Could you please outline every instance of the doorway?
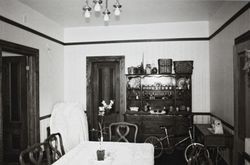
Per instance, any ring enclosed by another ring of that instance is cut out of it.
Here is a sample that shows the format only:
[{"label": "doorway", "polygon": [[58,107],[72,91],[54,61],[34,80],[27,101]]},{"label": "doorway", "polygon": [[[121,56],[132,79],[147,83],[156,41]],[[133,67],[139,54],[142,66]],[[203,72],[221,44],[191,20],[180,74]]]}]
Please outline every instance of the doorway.
[{"label": "doorway", "polygon": [[234,110],[234,154],[234,160],[233,164],[244,164],[244,160],[242,159],[242,155],[245,151],[245,140],[246,138],[250,138],[250,120],[249,122],[250,114],[250,31],[248,31],[248,32],[235,39],[235,44],[234,67],[234,105],[235,103]]},{"label": "doorway", "polygon": [[89,127],[89,130],[96,129],[98,128],[98,114],[99,106],[103,106],[101,103],[103,99],[108,105],[110,102],[110,100],[114,100],[114,104],[113,107],[108,115],[105,115],[105,124],[107,127],[110,123],[124,120],[122,115],[125,111],[125,77],[124,60],[124,56],[104,56],[102,57],[87,57],[87,98],[87,111]]},{"label": "doorway", "polygon": [[[18,158],[20,151],[24,149],[28,146],[38,142],[40,142],[39,111],[39,63],[38,59],[39,51],[36,49],[25,46],[2,40],[0,40],[0,164],[18,164]],[[8,53],[15,54],[15,57],[6,57],[2,55]],[[16,53],[18,55],[16,58]]]}]

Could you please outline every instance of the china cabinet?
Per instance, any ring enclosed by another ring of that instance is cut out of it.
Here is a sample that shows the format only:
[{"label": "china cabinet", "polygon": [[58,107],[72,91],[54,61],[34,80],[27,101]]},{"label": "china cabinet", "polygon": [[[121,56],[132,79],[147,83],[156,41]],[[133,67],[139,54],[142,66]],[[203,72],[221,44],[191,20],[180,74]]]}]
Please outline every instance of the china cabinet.
[{"label": "china cabinet", "polygon": [[187,133],[189,127],[192,122],[192,89],[191,74],[156,74],[142,75],[128,74],[126,76],[127,84],[127,88],[126,92],[127,96],[127,103],[126,101],[127,110],[124,116],[125,121],[139,125],[138,140],[139,142],[143,142],[147,137],[151,135],[160,136],[164,133],[160,128],[160,126],[167,126],[169,129],[169,133],[173,135],[181,135]]}]

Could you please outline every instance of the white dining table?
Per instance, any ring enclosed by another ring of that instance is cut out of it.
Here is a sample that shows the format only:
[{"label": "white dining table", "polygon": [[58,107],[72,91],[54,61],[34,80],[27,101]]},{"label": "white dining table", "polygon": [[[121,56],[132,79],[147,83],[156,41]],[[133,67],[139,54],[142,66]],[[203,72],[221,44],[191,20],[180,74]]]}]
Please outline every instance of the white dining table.
[{"label": "white dining table", "polygon": [[[100,143],[100,142],[87,141],[82,143],[81,143],[67,153],[52,165],[154,165],[154,150],[153,145],[146,143],[134,143],[112,142],[104,142]],[[97,153],[96,153],[98,149],[104,149],[105,151],[105,157],[103,161],[98,161],[97,158]]]}]

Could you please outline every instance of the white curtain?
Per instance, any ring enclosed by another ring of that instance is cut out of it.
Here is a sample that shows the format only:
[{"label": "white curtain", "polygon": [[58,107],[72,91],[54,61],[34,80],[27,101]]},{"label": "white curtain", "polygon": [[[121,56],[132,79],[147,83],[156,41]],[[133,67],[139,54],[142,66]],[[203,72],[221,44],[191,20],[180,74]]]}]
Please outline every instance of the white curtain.
[{"label": "white curtain", "polygon": [[51,116],[50,120],[50,124],[51,134],[59,132],[61,135],[63,140],[63,144],[65,149],[65,152],[67,152],[76,146],[80,143],[84,141],[88,141],[89,140],[88,129],[87,117],[80,103],[57,103],[54,107]]}]

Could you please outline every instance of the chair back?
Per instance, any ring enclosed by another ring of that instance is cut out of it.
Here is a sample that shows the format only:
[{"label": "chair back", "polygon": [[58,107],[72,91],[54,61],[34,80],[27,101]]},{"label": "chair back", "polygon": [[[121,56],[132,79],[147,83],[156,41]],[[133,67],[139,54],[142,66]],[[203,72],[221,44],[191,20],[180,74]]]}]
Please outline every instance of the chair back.
[{"label": "chair back", "polygon": [[135,124],[124,122],[117,122],[115,123],[111,123],[109,126],[109,140],[112,141],[117,141],[122,142],[120,141],[127,142],[136,142],[137,135],[138,131],[138,126]]},{"label": "chair back", "polygon": [[63,144],[62,138],[60,133],[56,133],[52,134],[45,140],[48,145],[50,157],[51,164],[52,163],[56,161],[65,154],[65,152]]},{"label": "chair back", "polygon": [[37,143],[33,145],[22,151],[19,156],[19,161],[20,165],[39,165],[43,164],[50,165],[50,162],[48,161],[50,158],[50,157],[48,153],[48,148],[47,143]]}]

